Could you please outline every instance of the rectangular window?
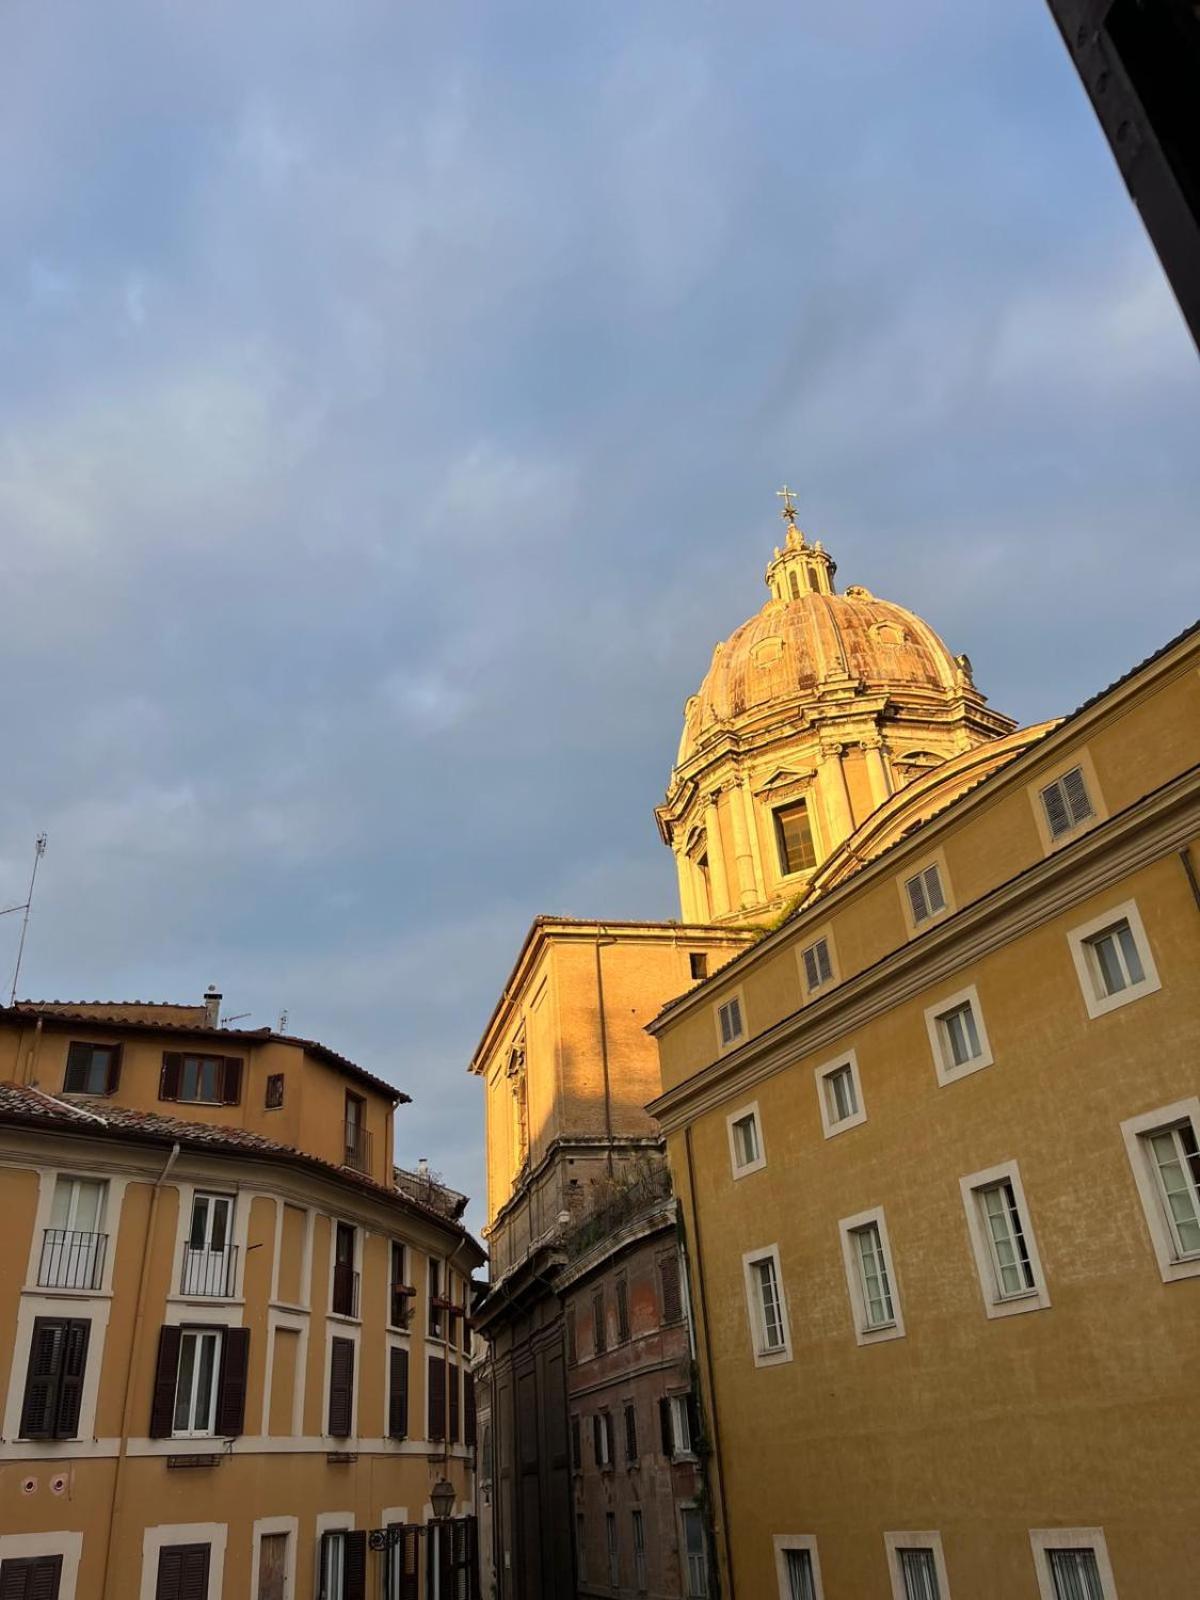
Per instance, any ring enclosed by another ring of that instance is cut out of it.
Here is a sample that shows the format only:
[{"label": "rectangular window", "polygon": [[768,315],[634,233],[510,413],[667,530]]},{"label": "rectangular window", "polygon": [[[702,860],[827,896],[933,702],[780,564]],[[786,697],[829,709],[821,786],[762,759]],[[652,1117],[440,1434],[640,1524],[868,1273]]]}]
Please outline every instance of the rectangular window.
[{"label": "rectangular window", "polygon": [[1095,1551],[1085,1548],[1050,1549],[1046,1552],[1056,1600],[1106,1600]]},{"label": "rectangular window", "polygon": [[607,1347],[606,1340],[606,1327],[605,1308],[603,1292],[599,1291],[593,1295],[592,1306],[593,1340],[594,1353],[598,1355],[605,1353]]},{"label": "rectangular window", "polygon": [[760,1356],[778,1355],[786,1351],[787,1339],[775,1255],[765,1255],[747,1262],[747,1266],[752,1292],[751,1308],[756,1350]]},{"label": "rectangular window", "polygon": [[614,1513],[606,1512],[606,1541],[609,1575],[609,1586],[616,1591],[620,1584],[619,1551],[616,1517]]},{"label": "rectangular window", "polygon": [[617,1316],[617,1343],[622,1344],[628,1342],[630,1338],[628,1283],[623,1277],[616,1280],[615,1287],[615,1292]]},{"label": "rectangular window", "polygon": [[941,1600],[934,1549],[920,1546],[900,1549],[898,1553],[900,1571],[903,1584],[903,1600]]},{"label": "rectangular window", "polygon": [[1194,1126],[1190,1118],[1172,1126],[1158,1129],[1145,1136],[1145,1142],[1172,1242],[1176,1260],[1189,1260],[1200,1255],[1200,1151]]},{"label": "rectangular window", "polygon": [[155,1600],[204,1600],[208,1596],[211,1548],[207,1543],[160,1547],[155,1590]]},{"label": "rectangular window", "polygon": [[409,1350],[394,1345],[389,1351],[388,1437],[402,1439],[407,1437],[409,1425]]},{"label": "rectangular window", "polygon": [[1040,795],[1051,838],[1057,839],[1069,833],[1082,822],[1096,814],[1088,793],[1082,769],[1075,767],[1050,784],[1041,789]]},{"label": "rectangular window", "polygon": [[678,1257],[673,1253],[659,1258],[658,1262],[661,1297],[662,1319],[663,1323],[671,1323],[681,1320],[683,1315],[681,1284]]},{"label": "rectangular window", "polygon": [[783,1552],[787,1585],[786,1600],[817,1600],[811,1553],[806,1549],[787,1549]]},{"label": "rectangular window", "polygon": [[444,1357],[438,1354],[427,1356],[427,1436],[430,1441],[443,1441],[446,1436],[447,1414],[447,1394]]},{"label": "rectangular window", "polygon": [[580,1471],[582,1466],[581,1435],[581,1429],[580,1418],[573,1414],[570,1418],[570,1439],[571,1461],[573,1470]]},{"label": "rectangular window", "polygon": [[334,1256],[331,1289],[331,1310],[334,1314],[353,1318],[358,1316],[359,1274],[356,1268],[357,1244],[357,1230],[352,1224],[337,1221],[334,1230]]},{"label": "rectangular window", "polygon": [[938,1016],[938,1023],[943,1042],[946,1064],[950,1067],[960,1067],[977,1058],[981,1053],[978,1029],[970,1002],[965,1002]]},{"label": "rectangular window", "polygon": [[172,1101],[220,1104],[240,1104],[243,1063],[242,1058],[230,1058],[173,1052],[164,1052],[160,1078],[159,1099]]},{"label": "rectangular window", "polygon": [[810,869],[817,864],[807,803],[799,801],[774,811],[774,818],[779,859],[781,873],[786,876]]},{"label": "rectangular window", "polygon": [[727,1048],[743,1037],[745,1029],[740,997],[735,996],[717,1008],[720,1041],[722,1048]]},{"label": "rectangular window", "polygon": [[593,1453],[596,1467],[606,1469],[612,1466],[613,1448],[612,1420],[609,1412],[598,1412],[593,1415]]},{"label": "rectangular window", "polygon": [[319,1567],[319,1600],[365,1600],[367,1535],[364,1531],[334,1530],[322,1533]]},{"label": "rectangular window", "polygon": [[61,1554],[0,1560],[0,1596],[5,1600],[59,1600],[63,1558]]},{"label": "rectangular window", "polygon": [[993,1058],[976,989],[973,985],[925,1009],[925,1018],[939,1083],[944,1086],[992,1064]]},{"label": "rectangular window", "polygon": [[435,1338],[443,1338],[443,1309],[438,1303],[441,1297],[441,1263],[436,1257],[430,1257],[428,1264],[428,1289],[429,1297],[428,1328],[429,1336]]},{"label": "rectangular window", "polygon": [[89,1320],[37,1317],[33,1327],[19,1429],[20,1437],[28,1439],[74,1439],[78,1433],[91,1324]]},{"label": "rectangular window", "polygon": [[824,1135],[828,1138],[865,1122],[866,1118],[856,1054],[853,1050],[842,1056],[815,1068],[815,1078]]},{"label": "rectangular window", "polygon": [[371,1138],[366,1126],[366,1100],[361,1096],[347,1090],[345,1094],[344,1133],[344,1147],[343,1164],[355,1171],[362,1173],[370,1173]]},{"label": "rectangular window", "polygon": [[232,1196],[196,1193],[193,1198],[191,1218],[184,1251],[180,1293],[191,1296],[228,1297],[234,1293],[235,1248],[232,1241],[234,1201]]},{"label": "rectangular window", "polygon": [[1011,1181],[1006,1180],[977,1190],[978,1203],[982,1212],[999,1296],[1005,1298],[1024,1295],[1035,1288],[1035,1280],[1020,1214]]},{"label": "rectangular window", "polygon": [[905,888],[913,925],[918,927],[946,908],[946,903],[938,864],[932,864],[906,881]]},{"label": "rectangular window", "polygon": [[569,1365],[575,1365],[578,1360],[576,1313],[575,1308],[571,1305],[565,1313],[567,1351],[567,1360]]},{"label": "rectangular window", "polygon": [[842,1122],[859,1111],[851,1067],[847,1064],[828,1073],[825,1081],[830,1123]]},{"label": "rectangular window", "polygon": [[1145,973],[1133,934],[1127,919],[1122,919],[1084,940],[1084,947],[1088,951],[1096,984],[1098,999],[1113,996],[1144,981]]},{"label": "rectangular window", "polygon": [[646,1557],[644,1515],[640,1509],[633,1509],[632,1514],[632,1523],[635,1581],[635,1586],[639,1592],[647,1588],[646,1568]]},{"label": "rectangular window", "polygon": [[391,1327],[408,1328],[411,1314],[412,1290],[407,1281],[407,1262],[405,1245],[398,1241],[391,1241],[390,1252],[389,1318]]},{"label": "rectangular window", "polygon": [[873,1222],[851,1230],[862,1298],[865,1327],[871,1330],[894,1325],[894,1314],[891,1288],[878,1223]]},{"label": "rectangular window", "polygon": [[50,1215],[50,1226],[44,1231],[38,1278],[39,1285],[56,1288],[93,1290],[101,1287],[107,1242],[103,1224],[108,1184],[102,1180],[59,1176],[56,1180]]},{"label": "rectangular window", "polygon": [[694,980],[704,980],[708,974],[708,957],[706,952],[694,952],[689,952],[689,965],[690,977]]},{"label": "rectangular window", "polygon": [[693,1454],[697,1428],[694,1400],[690,1395],[664,1397],[660,1402],[663,1424],[663,1450],[668,1459],[686,1458]]},{"label": "rectangular window", "polygon": [[86,1042],[71,1042],[69,1046],[63,1088],[66,1093],[105,1095],[113,1093],[118,1086],[120,1073],[120,1047],[116,1045],[103,1045]]},{"label": "rectangular window", "polygon": [[814,992],[831,980],[833,976],[832,963],[827,939],[820,938],[803,950],[802,955],[806,984],[809,991]]},{"label": "rectangular window", "polygon": [[968,1226],[987,1316],[994,1317],[1039,1309],[1050,1304],[1016,1161],[1009,1162],[960,1180]]},{"label": "rectangular window", "polygon": [[348,1438],[353,1434],[355,1345],[351,1339],[333,1337],[330,1342],[328,1433],[335,1438]]},{"label": "rectangular window", "polygon": [[266,1079],[264,1104],[266,1109],[278,1109],[284,1105],[285,1075],[281,1073],[268,1074]]},{"label": "rectangular window", "polygon": [[706,1600],[709,1593],[707,1558],[703,1520],[698,1509],[685,1507],[681,1509],[684,1551],[686,1560],[687,1592],[688,1600]]},{"label": "rectangular window", "polygon": [[762,1168],[766,1164],[757,1103],[737,1109],[726,1118],[733,1176],[738,1178]]},{"label": "rectangular window", "polygon": [[627,1404],[624,1409],[626,1463],[631,1464],[636,1463],[639,1459],[636,1409],[633,1404]]},{"label": "rectangular window", "polygon": [[257,1600],[288,1600],[287,1591],[289,1544],[289,1534],[285,1532],[261,1534],[259,1541],[259,1553]]},{"label": "rectangular window", "polygon": [[181,1330],[172,1432],[177,1436],[211,1436],[215,1430],[219,1370],[223,1329],[188,1328]]},{"label": "rectangular window", "polygon": [[1088,1016],[1093,1019],[1157,991],[1160,983],[1152,954],[1136,904],[1129,901],[1109,909],[1107,913],[1069,931],[1067,938],[1079,980]]}]

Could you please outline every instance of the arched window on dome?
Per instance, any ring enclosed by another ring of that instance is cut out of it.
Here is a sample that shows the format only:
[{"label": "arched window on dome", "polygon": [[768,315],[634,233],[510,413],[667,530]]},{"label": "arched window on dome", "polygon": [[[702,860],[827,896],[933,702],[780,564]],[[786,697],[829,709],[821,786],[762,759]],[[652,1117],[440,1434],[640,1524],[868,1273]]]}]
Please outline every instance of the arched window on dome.
[{"label": "arched window on dome", "polygon": [[800,591],[797,573],[794,567],[789,574],[789,582],[791,597],[797,600],[800,596]]}]

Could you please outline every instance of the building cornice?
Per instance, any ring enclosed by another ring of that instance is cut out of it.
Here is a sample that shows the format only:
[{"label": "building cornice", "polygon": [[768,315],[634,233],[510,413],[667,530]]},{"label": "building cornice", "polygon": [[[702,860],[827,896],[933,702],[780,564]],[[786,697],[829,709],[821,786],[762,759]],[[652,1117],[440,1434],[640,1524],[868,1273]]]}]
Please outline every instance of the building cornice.
[{"label": "building cornice", "polygon": [[[846,1035],[1109,886],[1184,847],[1200,829],[1200,767],[1193,767],[1069,846],[1036,863],[938,925],[748,1042],[739,1050],[697,1072],[649,1104],[666,1135],[797,1062],[836,1046]],[[828,902],[820,902],[827,918]]]}]

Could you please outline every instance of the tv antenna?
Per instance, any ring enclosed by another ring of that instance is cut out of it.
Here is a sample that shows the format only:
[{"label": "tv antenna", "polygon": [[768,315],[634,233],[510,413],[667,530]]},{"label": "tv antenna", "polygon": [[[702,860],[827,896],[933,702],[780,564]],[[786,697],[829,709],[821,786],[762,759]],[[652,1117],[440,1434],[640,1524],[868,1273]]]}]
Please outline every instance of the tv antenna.
[{"label": "tv antenna", "polygon": [[28,894],[25,902],[0,911],[0,916],[21,911],[23,916],[10,996],[10,1006],[14,1004],[36,881],[38,865],[45,852],[47,843],[47,836],[44,832],[38,834],[35,843],[35,851]]}]

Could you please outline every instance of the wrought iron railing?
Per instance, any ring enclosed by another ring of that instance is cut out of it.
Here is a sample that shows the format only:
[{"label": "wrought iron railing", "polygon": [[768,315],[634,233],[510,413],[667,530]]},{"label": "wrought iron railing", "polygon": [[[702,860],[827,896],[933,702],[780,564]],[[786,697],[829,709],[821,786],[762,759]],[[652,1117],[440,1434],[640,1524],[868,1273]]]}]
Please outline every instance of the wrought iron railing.
[{"label": "wrought iron railing", "polygon": [[44,1230],[38,1277],[39,1287],[95,1290],[102,1283],[108,1236],[103,1233],[49,1228]]},{"label": "wrought iron railing", "polygon": [[180,1292],[186,1296],[230,1298],[235,1294],[237,1247],[229,1246],[221,1250],[203,1249],[185,1245],[180,1280]]},{"label": "wrought iron railing", "polygon": [[351,1265],[343,1263],[335,1263],[333,1273],[332,1308],[333,1312],[340,1315],[355,1317],[358,1313],[359,1283],[359,1274]]},{"label": "wrought iron railing", "polygon": [[371,1170],[372,1136],[360,1122],[346,1120],[344,1124],[343,1157],[343,1164],[358,1172],[369,1174]]}]

